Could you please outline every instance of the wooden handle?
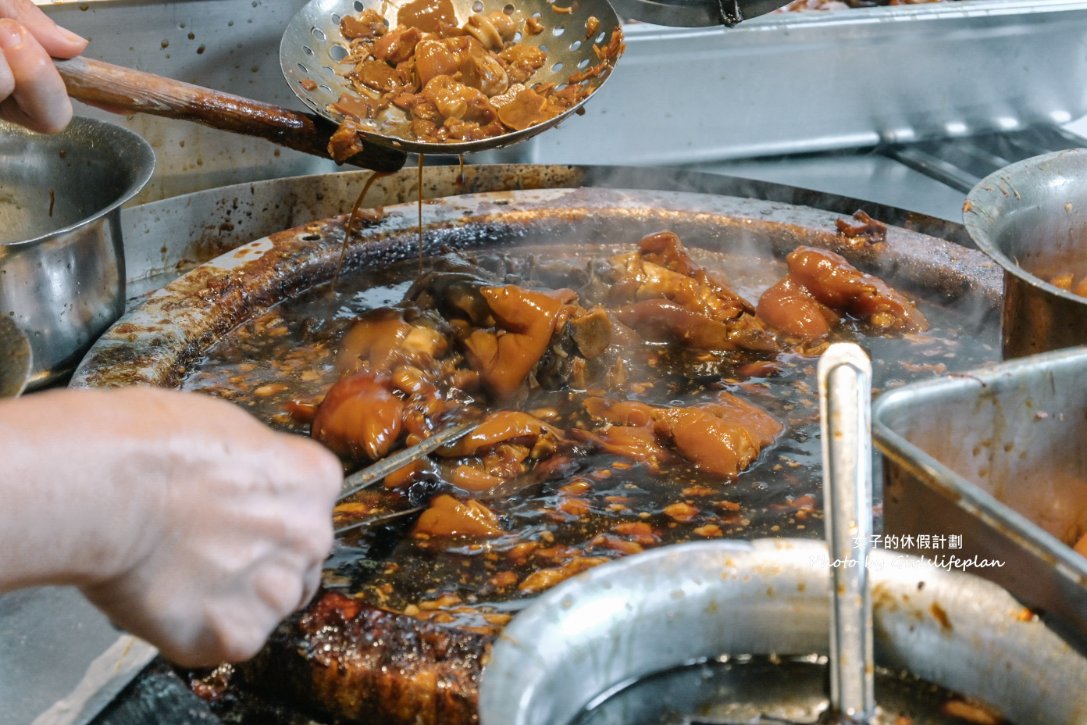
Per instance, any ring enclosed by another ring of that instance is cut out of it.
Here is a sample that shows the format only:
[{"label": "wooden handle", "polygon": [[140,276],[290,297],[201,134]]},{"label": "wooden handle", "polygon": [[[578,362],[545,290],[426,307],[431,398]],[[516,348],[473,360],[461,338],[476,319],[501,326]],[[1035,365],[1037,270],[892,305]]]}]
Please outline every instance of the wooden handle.
[{"label": "wooden handle", "polygon": [[[71,97],[98,106],[195,122],[217,129],[266,139],[276,144],[329,159],[328,142],[336,127],[330,122],[317,116],[213,90],[152,74],[84,57],[54,61]],[[403,152],[370,143],[361,153],[348,159],[345,163],[385,172],[397,171],[405,164],[406,156]]]}]

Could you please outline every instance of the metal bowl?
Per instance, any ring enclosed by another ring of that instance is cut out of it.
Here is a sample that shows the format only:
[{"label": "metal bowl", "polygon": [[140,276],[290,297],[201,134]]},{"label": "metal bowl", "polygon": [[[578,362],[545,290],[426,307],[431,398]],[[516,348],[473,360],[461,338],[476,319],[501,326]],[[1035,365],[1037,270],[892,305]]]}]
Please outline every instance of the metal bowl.
[{"label": "metal bowl", "polygon": [[54,135],[39,135],[12,124],[0,124],[0,314],[11,316],[31,341],[33,362],[27,388],[41,387],[70,373],[97,336],[125,311],[125,276],[119,208],[142,188],[154,170],[154,155],[150,145],[131,131],[100,121],[76,117],[64,132]]},{"label": "metal bowl", "polygon": [[1013,358],[1087,343],[1087,299],[1050,283],[1055,275],[1070,271],[1077,280],[1087,277],[1087,149],[1073,149],[1027,159],[995,172],[978,183],[968,195],[964,208],[964,224],[977,246],[1004,269],[1005,291],[1002,319],[1003,357]]},{"label": "metal bowl", "polygon": [[[496,643],[481,682],[480,711],[482,725],[524,725],[569,723],[591,702],[620,685],[694,661],[729,654],[803,655],[827,653],[830,615],[829,571],[826,547],[819,542],[790,539],[764,539],[751,542],[729,541],[697,543],[662,548],[599,566],[549,591],[512,620]],[[1087,661],[1038,621],[1018,616],[1023,610],[1003,589],[974,576],[938,568],[895,551],[874,550],[870,561],[877,663],[904,671],[995,707],[1014,723],[1087,723]]]}]

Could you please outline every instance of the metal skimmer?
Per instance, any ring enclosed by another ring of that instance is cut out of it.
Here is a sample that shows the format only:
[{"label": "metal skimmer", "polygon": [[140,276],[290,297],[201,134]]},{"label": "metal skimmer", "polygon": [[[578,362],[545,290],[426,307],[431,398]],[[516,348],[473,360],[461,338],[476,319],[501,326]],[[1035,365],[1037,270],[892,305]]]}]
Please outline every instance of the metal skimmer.
[{"label": "metal skimmer", "polygon": [[[290,21],[280,42],[280,62],[285,78],[300,100],[318,114],[340,124],[346,119],[328,108],[344,94],[360,95],[341,73],[350,67],[342,62],[348,54],[348,45],[340,29],[341,18],[372,9],[385,17],[391,29],[396,27],[398,9],[408,3],[385,0],[311,0]],[[619,18],[606,0],[451,0],[460,26],[473,14],[503,11],[519,17],[537,17],[544,28],[542,33],[525,35],[519,42],[538,47],[547,54],[547,63],[528,80],[529,87],[542,83],[566,84],[571,75],[601,62],[593,47],[607,45],[613,31],[620,28]],[[411,133],[406,113],[396,108],[389,108],[376,119],[360,122],[359,132],[364,140],[410,152],[429,154],[459,154],[510,145],[531,137],[555,125],[575,111],[603,84],[613,69],[609,66],[595,77],[582,81],[591,91],[585,99],[553,118],[525,129],[475,141],[439,143],[417,141]]]}]

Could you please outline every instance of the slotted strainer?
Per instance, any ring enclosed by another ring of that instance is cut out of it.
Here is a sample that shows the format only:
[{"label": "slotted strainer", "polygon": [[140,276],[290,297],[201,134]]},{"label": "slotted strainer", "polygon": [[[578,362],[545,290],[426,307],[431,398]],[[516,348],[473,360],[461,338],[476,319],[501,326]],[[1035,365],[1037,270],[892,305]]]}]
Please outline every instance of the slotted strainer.
[{"label": "slotted strainer", "polygon": [[[359,122],[358,130],[363,140],[410,152],[426,154],[459,154],[510,145],[531,137],[553,126],[578,109],[603,83],[612,71],[613,63],[599,58],[593,46],[606,47],[614,31],[621,32],[619,18],[606,0],[451,0],[458,26],[462,26],[472,14],[502,11],[520,18],[536,17],[543,27],[543,32],[516,37],[515,41],[538,47],[547,54],[547,62],[525,84],[528,88],[543,83],[566,84],[572,74],[605,62],[600,75],[581,81],[589,91],[583,99],[557,116],[527,128],[479,140],[442,143],[416,140],[410,132],[407,114],[393,106],[382,112],[377,119]],[[315,112],[337,123],[345,121],[344,115],[328,109],[342,94],[359,95],[343,73],[351,67],[343,62],[348,54],[348,44],[340,29],[341,18],[371,9],[384,17],[392,30],[397,27],[398,8],[408,3],[385,0],[311,0],[290,21],[283,35],[280,47],[280,64],[285,77],[300,100]]]}]

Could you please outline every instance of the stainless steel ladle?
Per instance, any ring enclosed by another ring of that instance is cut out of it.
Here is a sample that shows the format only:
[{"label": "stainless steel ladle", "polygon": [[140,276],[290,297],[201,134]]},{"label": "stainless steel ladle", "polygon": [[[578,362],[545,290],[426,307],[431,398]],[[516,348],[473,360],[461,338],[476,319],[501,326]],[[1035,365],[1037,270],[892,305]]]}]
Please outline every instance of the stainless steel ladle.
[{"label": "stainless steel ladle", "polygon": [[855,343],[838,343],[830,346],[820,359],[818,366],[820,401],[826,539],[832,575],[830,641],[831,715],[847,722],[867,722],[875,713],[872,603],[870,594],[868,560],[871,544],[872,522],[872,482],[870,418],[872,365],[863,350]]}]

